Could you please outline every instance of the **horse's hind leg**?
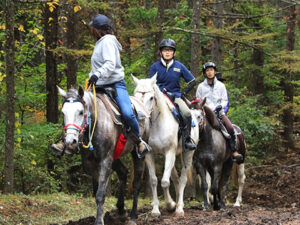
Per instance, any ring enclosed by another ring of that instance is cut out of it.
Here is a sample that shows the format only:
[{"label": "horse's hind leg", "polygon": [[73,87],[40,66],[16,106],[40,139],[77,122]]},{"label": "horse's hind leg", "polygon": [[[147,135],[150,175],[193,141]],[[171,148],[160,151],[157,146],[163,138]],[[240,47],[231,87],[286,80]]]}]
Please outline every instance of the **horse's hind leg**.
[{"label": "horse's hind leg", "polygon": [[213,173],[211,174],[212,180],[211,192],[213,196],[214,201],[213,202],[213,206],[214,210],[218,210],[220,209],[219,200],[219,182],[221,177],[222,169],[222,165],[218,165],[213,168]]},{"label": "horse's hind leg", "polygon": [[118,189],[117,198],[118,200],[116,206],[117,206],[119,215],[124,216],[125,216],[126,213],[124,207],[124,199],[126,187],[128,170],[127,169],[122,163],[119,159],[115,160],[114,160],[112,164],[112,169],[117,173],[120,183],[120,188]]},{"label": "horse's hind leg", "polygon": [[197,174],[200,174],[201,182],[201,188],[203,195],[203,201],[204,201],[203,205],[203,209],[204,211],[208,209],[208,184],[206,179],[206,175],[207,171],[204,168],[199,161],[194,159],[194,166],[196,170]]},{"label": "horse's hind leg", "polygon": [[184,191],[187,181],[187,174],[189,171],[191,167],[194,152],[192,151],[190,151],[183,154],[183,158],[184,164],[182,168],[179,183],[179,189],[177,205],[176,210],[176,216],[184,216],[184,212],[183,207],[184,209],[184,203],[183,199],[184,195]]},{"label": "horse's hind leg", "polygon": [[165,153],[165,164],[163,176],[161,181],[161,185],[163,189],[164,193],[164,196],[166,204],[166,208],[170,211],[171,211],[175,210],[176,204],[173,200],[170,194],[169,189],[170,183],[170,179],[171,173],[175,163],[176,153],[175,155],[175,150],[170,150]]},{"label": "horse's hind leg", "polygon": [[234,205],[234,206],[239,207],[242,201],[242,194],[243,188],[245,181],[246,177],[244,171],[244,163],[243,163],[239,165],[237,165],[238,182],[238,197],[237,195],[236,201]]},{"label": "horse's hind leg", "polygon": [[153,216],[157,217],[161,215],[160,211],[159,210],[159,202],[157,192],[157,184],[158,182],[155,171],[155,164],[154,162],[152,153],[151,152],[145,155],[145,161],[147,165],[149,173],[149,177],[152,191],[153,199],[153,204],[152,202],[153,208],[151,214]]},{"label": "horse's hind leg", "polygon": [[136,151],[133,151],[131,152],[134,164],[134,174],[133,189],[133,193],[134,197],[133,198],[133,202],[132,209],[130,215],[131,221],[135,221],[136,220],[138,216],[137,213],[137,209],[138,199],[140,188],[141,179],[141,175],[143,171],[143,165],[144,159],[142,158],[143,159],[138,158]]}]

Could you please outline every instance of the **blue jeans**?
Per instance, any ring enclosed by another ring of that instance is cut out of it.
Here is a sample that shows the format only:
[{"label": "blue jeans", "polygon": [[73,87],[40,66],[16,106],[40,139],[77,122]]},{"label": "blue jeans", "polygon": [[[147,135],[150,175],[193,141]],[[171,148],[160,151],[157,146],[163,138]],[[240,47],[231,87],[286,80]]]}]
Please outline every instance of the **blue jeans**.
[{"label": "blue jeans", "polygon": [[122,117],[127,125],[131,127],[134,132],[140,136],[141,136],[140,133],[139,126],[135,115],[133,112],[131,105],[131,103],[128,92],[127,93],[126,85],[124,80],[123,80],[114,84],[117,92],[117,95],[116,100],[121,111]]}]

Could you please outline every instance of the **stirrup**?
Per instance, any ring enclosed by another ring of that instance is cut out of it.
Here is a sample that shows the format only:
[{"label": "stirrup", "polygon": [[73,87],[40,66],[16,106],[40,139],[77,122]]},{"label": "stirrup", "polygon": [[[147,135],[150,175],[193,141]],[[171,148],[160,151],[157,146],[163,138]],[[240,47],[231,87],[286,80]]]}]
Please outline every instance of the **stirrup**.
[{"label": "stirrup", "polygon": [[138,148],[140,147],[138,147],[136,148],[136,152],[139,159],[143,158],[146,154],[152,150],[151,146],[149,146],[146,142],[141,139],[140,138],[141,143],[140,141],[139,145],[142,143],[145,147],[145,148],[141,153]]}]

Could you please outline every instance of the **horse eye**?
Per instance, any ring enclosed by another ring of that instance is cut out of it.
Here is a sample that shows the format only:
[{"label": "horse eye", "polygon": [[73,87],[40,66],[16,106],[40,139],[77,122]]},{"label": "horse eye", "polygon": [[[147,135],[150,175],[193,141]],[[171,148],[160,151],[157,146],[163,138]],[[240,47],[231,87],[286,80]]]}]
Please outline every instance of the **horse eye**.
[{"label": "horse eye", "polygon": [[83,115],[83,111],[80,111],[79,114],[82,115]]},{"label": "horse eye", "polygon": [[150,99],[151,102],[154,98],[153,95]]}]

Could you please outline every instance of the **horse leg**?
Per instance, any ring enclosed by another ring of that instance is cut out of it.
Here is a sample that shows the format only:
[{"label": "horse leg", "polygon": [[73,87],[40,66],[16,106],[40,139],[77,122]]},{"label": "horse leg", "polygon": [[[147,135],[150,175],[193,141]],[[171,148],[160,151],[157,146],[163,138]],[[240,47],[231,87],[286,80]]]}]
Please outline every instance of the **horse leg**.
[{"label": "horse leg", "polygon": [[176,202],[178,202],[179,185],[179,178],[178,173],[175,166],[174,166],[171,173],[171,179],[175,187],[176,197]]},{"label": "horse leg", "polygon": [[102,161],[101,162],[101,167],[98,185],[98,188],[96,194],[97,213],[96,218],[95,225],[103,225],[104,223],[104,213],[103,206],[105,201],[106,189],[108,184],[109,178],[111,174],[112,168],[112,164],[113,158],[109,155]]},{"label": "horse leg", "polygon": [[133,191],[133,202],[132,209],[130,214],[130,218],[132,222],[136,221],[137,217],[138,219],[137,210],[138,199],[140,188],[141,180],[141,176],[143,171],[143,167],[144,159],[140,159],[137,155],[136,151],[133,151],[131,152],[134,164],[134,172]]},{"label": "horse leg", "polygon": [[212,193],[214,201],[213,202],[213,206],[214,210],[218,210],[220,209],[219,200],[220,195],[219,194],[219,183],[221,176],[222,169],[222,165],[218,165],[213,168],[212,179],[211,193]]},{"label": "horse leg", "polygon": [[204,200],[203,207],[203,211],[206,211],[208,208],[208,194],[207,194],[209,189],[208,188],[208,184],[206,178],[206,174],[207,172],[200,162],[197,160],[196,162],[194,159],[194,166],[196,170],[197,174],[200,174],[201,182],[201,188],[203,196],[203,202]]},{"label": "horse leg", "polygon": [[159,202],[157,192],[157,184],[158,182],[155,171],[155,164],[154,162],[152,153],[151,152],[145,155],[145,161],[148,168],[149,173],[149,177],[152,191],[153,199],[153,204],[152,202],[153,208],[151,214],[151,215],[155,217],[159,217],[161,214],[159,210]]},{"label": "horse leg", "polygon": [[243,188],[245,181],[246,178],[244,170],[244,163],[237,165],[238,182],[238,195],[236,199],[236,201],[234,205],[234,206],[239,207],[242,201],[242,194]]},{"label": "horse leg", "polygon": [[223,209],[225,208],[225,198],[227,190],[227,184],[231,173],[232,167],[233,162],[232,161],[230,157],[223,165],[223,168],[221,181],[220,183],[221,189],[219,190],[220,202],[220,208]]},{"label": "horse leg", "polygon": [[192,151],[190,151],[183,154],[183,160],[184,164],[181,171],[179,187],[179,195],[177,203],[176,212],[176,216],[184,216],[184,209],[183,211],[184,203],[183,199],[184,195],[184,191],[187,181],[187,174],[189,171],[191,167],[194,152]]},{"label": "horse leg", "polygon": [[120,160],[121,159],[117,159],[113,161],[112,165],[112,169],[117,173],[120,183],[120,188],[118,189],[117,198],[118,200],[116,206],[117,206],[119,215],[123,217],[124,216],[126,216],[126,212],[124,208],[124,199],[126,187],[128,170],[127,169]]},{"label": "horse leg", "polygon": [[170,194],[169,189],[170,183],[170,179],[171,173],[175,163],[176,156],[175,151],[170,150],[165,153],[165,162],[164,171],[161,183],[162,189],[163,187],[165,201],[166,203],[166,208],[170,211],[174,211],[176,206],[176,204],[173,200]]}]

